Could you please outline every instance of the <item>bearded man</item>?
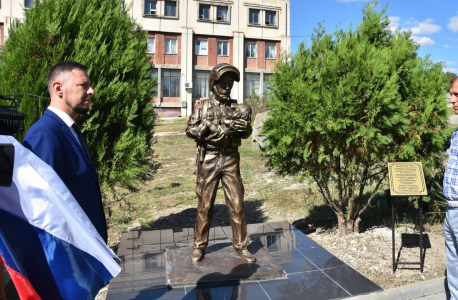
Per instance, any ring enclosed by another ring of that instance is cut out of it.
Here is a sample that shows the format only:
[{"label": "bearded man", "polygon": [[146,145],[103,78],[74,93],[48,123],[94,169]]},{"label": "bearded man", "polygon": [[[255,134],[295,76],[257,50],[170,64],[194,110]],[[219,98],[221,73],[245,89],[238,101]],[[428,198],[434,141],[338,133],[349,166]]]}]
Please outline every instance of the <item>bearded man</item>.
[{"label": "bearded man", "polygon": [[69,61],[58,63],[49,70],[47,81],[51,100],[49,106],[38,121],[30,127],[24,138],[23,145],[54,169],[70,191],[105,242],[107,242],[107,226],[101,198],[98,176],[84,138],[75,121],[79,115],[88,112],[92,97],[94,93],[90,79],[87,73],[88,67],[78,63]]}]

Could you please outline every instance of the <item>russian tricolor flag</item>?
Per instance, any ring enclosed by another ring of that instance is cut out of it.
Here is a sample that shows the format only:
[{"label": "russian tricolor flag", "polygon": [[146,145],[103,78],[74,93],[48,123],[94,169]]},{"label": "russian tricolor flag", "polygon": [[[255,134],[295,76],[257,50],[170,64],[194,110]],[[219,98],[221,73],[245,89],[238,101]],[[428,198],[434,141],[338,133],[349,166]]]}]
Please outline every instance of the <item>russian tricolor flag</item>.
[{"label": "russian tricolor flag", "polygon": [[0,261],[4,261],[22,299],[93,299],[101,287],[120,272],[117,257],[106,245],[76,201],[54,170],[10,136],[0,136],[0,144],[14,144],[15,150],[13,181],[11,187],[0,187]]}]

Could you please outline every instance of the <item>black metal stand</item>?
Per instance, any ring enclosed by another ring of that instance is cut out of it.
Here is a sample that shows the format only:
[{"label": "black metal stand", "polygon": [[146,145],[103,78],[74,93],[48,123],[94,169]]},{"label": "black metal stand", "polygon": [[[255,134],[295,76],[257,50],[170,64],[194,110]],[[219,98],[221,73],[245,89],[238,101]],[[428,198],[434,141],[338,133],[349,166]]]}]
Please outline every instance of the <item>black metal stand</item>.
[{"label": "black metal stand", "polygon": [[395,255],[395,216],[394,201],[392,200],[390,195],[389,194],[391,204],[392,214],[392,253],[393,269],[393,273],[395,273],[397,266],[403,264],[411,265],[415,264],[419,264],[420,266],[420,272],[423,272],[424,263],[424,259],[423,234],[423,205],[422,198],[420,195],[419,205],[420,219],[419,223],[420,229],[420,243],[419,247],[420,251],[420,261],[418,262],[396,262]]}]

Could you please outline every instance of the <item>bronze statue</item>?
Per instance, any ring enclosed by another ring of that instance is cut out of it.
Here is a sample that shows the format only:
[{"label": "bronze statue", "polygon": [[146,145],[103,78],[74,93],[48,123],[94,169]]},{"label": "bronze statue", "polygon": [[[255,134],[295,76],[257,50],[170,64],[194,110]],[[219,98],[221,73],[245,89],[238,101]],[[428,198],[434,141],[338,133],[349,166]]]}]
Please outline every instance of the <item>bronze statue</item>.
[{"label": "bronze statue", "polygon": [[192,245],[193,251],[190,257],[193,262],[198,262],[203,259],[208,242],[208,237],[213,215],[215,198],[220,179],[223,187],[232,231],[232,242],[236,255],[242,258],[246,263],[253,263],[257,260],[247,249],[248,244],[246,219],[244,212],[244,189],[239,167],[240,156],[238,150],[242,139],[248,138],[252,132],[251,121],[251,107],[245,104],[231,105],[230,94],[234,81],[240,82],[240,74],[237,68],[225,63],[214,66],[209,77],[209,88],[212,93],[211,97],[196,103],[192,114],[188,120],[186,132],[187,136],[195,140],[197,145],[196,193],[198,198],[198,212],[195,227],[194,241]]}]

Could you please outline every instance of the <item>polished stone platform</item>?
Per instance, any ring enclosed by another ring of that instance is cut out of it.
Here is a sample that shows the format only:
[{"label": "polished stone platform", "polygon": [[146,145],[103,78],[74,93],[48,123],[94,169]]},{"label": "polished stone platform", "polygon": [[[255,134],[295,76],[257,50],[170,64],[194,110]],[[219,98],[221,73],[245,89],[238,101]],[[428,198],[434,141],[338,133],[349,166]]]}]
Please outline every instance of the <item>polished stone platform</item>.
[{"label": "polished stone platform", "polygon": [[223,243],[211,245],[206,249],[204,259],[196,263],[191,262],[189,255],[191,254],[193,248],[189,245],[184,247],[172,247],[167,249],[166,256],[167,283],[171,288],[184,287],[194,287],[198,285],[210,284],[213,285],[232,282],[239,283],[244,283],[256,281],[278,280],[287,279],[287,274],[275,261],[275,260],[261,242],[255,241],[249,244],[248,249],[257,261],[253,264],[248,264],[235,254],[232,243]]},{"label": "polished stone platform", "polygon": [[[383,290],[382,289],[334,256],[287,222],[252,224],[248,225],[248,232],[251,241],[257,241],[263,244],[275,261],[288,275],[288,279],[267,281],[257,280],[252,282],[234,281],[222,282],[216,285],[199,284],[194,287],[171,288],[167,285],[166,262],[166,247],[181,247],[190,245],[193,240],[193,228],[187,228],[178,230],[134,231],[122,234],[121,241],[117,254],[121,259],[122,274],[111,280],[107,294],[106,300],[137,299],[237,299],[285,299],[289,300],[302,299],[339,299]],[[231,231],[229,227],[216,227],[211,229],[209,246],[230,243]]]}]

